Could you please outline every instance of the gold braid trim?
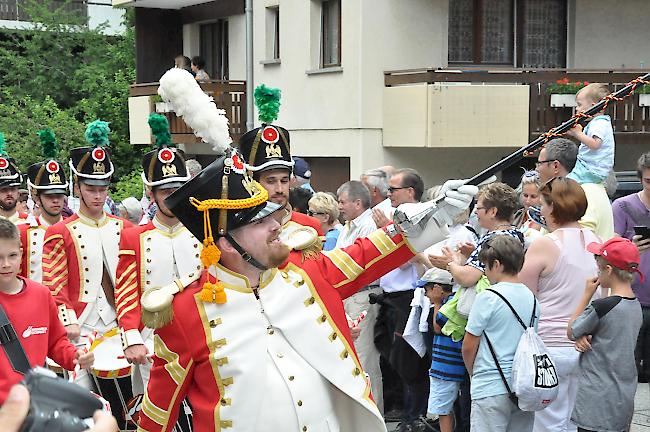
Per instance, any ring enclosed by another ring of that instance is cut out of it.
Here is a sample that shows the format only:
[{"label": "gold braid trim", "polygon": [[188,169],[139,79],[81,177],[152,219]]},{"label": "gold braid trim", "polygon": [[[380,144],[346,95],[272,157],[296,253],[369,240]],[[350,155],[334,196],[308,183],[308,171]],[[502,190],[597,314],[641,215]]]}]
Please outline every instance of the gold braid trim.
[{"label": "gold braid trim", "polygon": [[[201,252],[201,259],[203,266],[207,269],[212,266],[216,266],[220,259],[221,252],[215,243],[212,231],[209,212],[213,209],[226,210],[235,210],[251,208],[264,203],[268,200],[268,192],[257,182],[253,180],[253,187],[257,192],[249,198],[233,200],[225,198],[201,200],[191,197],[190,202],[198,211],[203,212],[204,224],[204,237],[203,244],[204,248]],[[200,294],[200,299],[205,302],[211,302],[219,304],[224,304],[227,300],[223,285],[215,278],[214,282],[210,282],[210,273],[208,272],[207,280],[204,284]]]}]

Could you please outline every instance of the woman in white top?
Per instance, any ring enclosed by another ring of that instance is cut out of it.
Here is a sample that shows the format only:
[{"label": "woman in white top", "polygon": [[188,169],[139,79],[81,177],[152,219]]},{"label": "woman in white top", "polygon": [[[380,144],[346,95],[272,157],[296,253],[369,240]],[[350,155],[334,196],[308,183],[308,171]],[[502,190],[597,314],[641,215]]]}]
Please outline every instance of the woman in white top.
[{"label": "woman in white top", "polygon": [[[591,230],[581,227],[578,222],[585,213],[587,206],[587,199],[581,186],[573,180],[561,177],[557,177],[550,180],[540,188],[541,200],[541,211],[550,233],[534,240],[526,253],[524,265],[519,275],[520,280],[536,295],[541,307],[541,315],[538,326],[538,333],[547,346],[557,369],[559,381],[559,391],[558,398],[544,410],[535,413],[534,432],[551,431],[557,432],[576,431],[570,420],[576,396],[579,352],[575,348],[573,342],[568,339],[566,329],[571,315],[583,295],[586,280],[597,276],[597,268],[594,255],[586,251],[586,244],[601,241]],[[575,344],[588,344],[588,339],[577,340]]]}]

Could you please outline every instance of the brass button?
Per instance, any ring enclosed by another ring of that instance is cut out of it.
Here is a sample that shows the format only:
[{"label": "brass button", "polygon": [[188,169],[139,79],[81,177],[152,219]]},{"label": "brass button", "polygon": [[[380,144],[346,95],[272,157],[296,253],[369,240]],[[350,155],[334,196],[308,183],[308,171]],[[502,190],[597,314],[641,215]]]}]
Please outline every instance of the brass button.
[{"label": "brass button", "polygon": [[151,238],[149,238],[145,239],[149,242],[151,241]]},{"label": "brass button", "polygon": [[34,241],[32,244],[35,245],[38,243]]},{"label": "brass button", "polygon": [[83,249],[85,248],[85,245],[81,244],[83,245],[80,245],[80,248]]},{"label": "brass button", "polygon": [[82,236],[80,235],[78,235],[78,238],[82,238]]},{"label": "brass button", "polygon": [[152,249],[148,248],[147,247],[146,252],[150,252],[151,250]]},{"label": "brass button", "polygon": [[84,271],[87,272],[89,271],[89,268],[85,268]]},{"label": "brass button", "polygon": [[289,381],[292,381],[296,378],[292,375],[288,377]]},{"label": "brass button", "polygon": [[34,251],[32,251],[31,254],[34,255],[37,253]]},{"label": "brass button", "polygon": [[147,263],[151,263],[151,259],[147,259],[146,261]]},{"label": "brass button", "polygon": [[275,355],[279,358],[283,358],[284,356],[285,355],[281,352],[279,352]]},{"label": "brass button", "polygon": [[221,404],[222,406],[226,406],[227,404],[227,402],[225,398],[222,398],[221,400]]},{"label": "brass button", "polygon": [[307,431],[307,426],[303,426],[302,431],[305,432]]},{"label": "brass button", "polygon": [[298,406],[302,406],[303,404],[303,403],[300,399],[297,403]]},{"label": "brass button", "polygon": [[270,327],[267,330],[267,331],[269,335],[273,335],[274,333],[274,329]]},{"label": "brass button", "polygon": [[196,254],[195,257],[198,258],[199,258],[199,254]]},{"label": "brass button", "polygon": [[198,248],[198,244],[195,243],[193,246],[194,248]]},{"label": "brass button", "polygon": [[85,282],[88,283],[90,282],[89,279],[85,279]]},{"label": "brass button", "polygon": [[326,315],[322,315],[320,318],[321,323],[322,322],[325,322],[327,319]]}]

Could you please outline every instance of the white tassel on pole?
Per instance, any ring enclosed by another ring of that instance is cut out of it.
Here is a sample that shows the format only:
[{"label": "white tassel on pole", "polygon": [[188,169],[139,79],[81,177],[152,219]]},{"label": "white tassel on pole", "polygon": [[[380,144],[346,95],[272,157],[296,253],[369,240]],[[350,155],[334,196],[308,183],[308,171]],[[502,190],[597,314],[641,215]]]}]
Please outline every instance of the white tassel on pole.
[{"label": "white tassel on pole", "polygon": [[211,145],[214,151],[220,155],[224,154],[232,142],[229,132],[228,120],[224,110],[217,108],[211,97],[205,94],[198,83],[190,73],[183,69],[177,68],[172,68],[161,77],[158,93],[164,101],[170,104],[177,115],[181,116],[187,125],[194,131],[195,135],[199,137],[205,142]]}]

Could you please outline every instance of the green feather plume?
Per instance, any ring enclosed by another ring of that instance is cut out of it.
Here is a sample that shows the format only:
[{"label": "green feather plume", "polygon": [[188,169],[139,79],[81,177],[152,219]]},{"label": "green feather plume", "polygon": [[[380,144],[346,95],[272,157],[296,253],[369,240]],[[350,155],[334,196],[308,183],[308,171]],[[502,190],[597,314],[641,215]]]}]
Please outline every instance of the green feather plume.
[{"label": "green feather plume", "polygon": [[110,132],[109,123],[104,121],[98,120],[93,121],[95,122],[90,123],[87,127],[84,135],[87,142],[94,146],[101,147],[105,147],[109,145],[109,141],[108,137]]},{"label": "green feather plume", "polygon": [[4,134],[0,132],[0,155],[5,156],[7,155],[6,149],[6,145],[5,138]]},{"label": "green feather plume", "polygon": [[266,87],[263,83],[254,90],[254,95],[255,103],[258,109],[259,114],[258,117],[262,123],[269,124],[276,120],[279,112],[281,91],[277,88],[272,88]]},{"label": "green feather plume", "polygon": [[148,123],[150,127],[155,138],[155,144],[159,147],[168,146],[172,144],[171,133],[170,135],[169,123],[166,117],[162,115],[155,113],[151,113],[148,119]]},{"label": "green feather plume", "polygon": [[40,139],[40,142],[44,157],[53,159],[57,157],[58,153],[58,146],[56,140],[55,134],[51,129],[47,128],[38,131],[38,135]]}]

